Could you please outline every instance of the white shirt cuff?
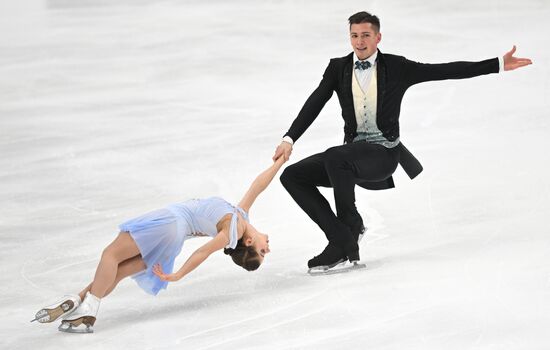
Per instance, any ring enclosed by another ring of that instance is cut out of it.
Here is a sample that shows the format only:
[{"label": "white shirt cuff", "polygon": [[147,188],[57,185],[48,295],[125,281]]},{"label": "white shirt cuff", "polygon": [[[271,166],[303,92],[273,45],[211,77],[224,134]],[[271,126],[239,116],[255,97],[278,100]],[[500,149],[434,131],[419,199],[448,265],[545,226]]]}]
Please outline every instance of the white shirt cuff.
[{"label": "white shirt cuff", "polygon": [[290,143],[292,146],[294,142],[291,137],[287,136],[286,136],[284,137],[283,137],[282,141],[285,142]]},{"label": "white shirt cuff", "polygon": [[498,57],[499,61],[499,73],[503,72],[504,70],[504,61],[503,57],[498,56],[500,57]]}]

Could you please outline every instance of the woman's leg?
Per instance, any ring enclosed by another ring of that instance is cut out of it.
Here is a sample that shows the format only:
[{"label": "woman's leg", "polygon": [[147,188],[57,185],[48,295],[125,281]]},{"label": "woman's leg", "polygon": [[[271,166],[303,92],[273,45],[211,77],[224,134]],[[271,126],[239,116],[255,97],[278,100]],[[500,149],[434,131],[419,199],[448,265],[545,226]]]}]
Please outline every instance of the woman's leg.
[{"label": "woman's leg", "polygon": [[[111,293],[119,282],[123,279],[134,274],[146,269],[146,265],[142,259],[141,254],[132,258],[126,260],[119,264],[116,275],[115,280],[111,286],[107,290],[104,295],[104,297]],[[91,290],[93,282],[84,289],[79,293],[81,300],[83,300],[87,292]]]},{"label": "woman's leg", "polygon": [[142,255],[138,255],[119,264],[119,266],[115,280],[111,286],[106,290],[104,297],[111,293],[120,281],[125,278],[135,274],[146,269],[147,267],[141,256]]},{"label": "woman's leg", "polygon": [[93,282],[91,283],[79,293],[78,294],[81,300],[85,300],[84,299],[87,293],[88,292],[92,289],[91,288]]},{"label": "woman's leg", "polygon": [[117,237],[110,245],[106,247],[102,254],[101,259],[98,265],[94,279],[90,286],[90,293],[99,298],[104,297],[111,288],[115,282],[120,264],[125,261],[141,254],[135,242],[128,232],[121,232]]}]

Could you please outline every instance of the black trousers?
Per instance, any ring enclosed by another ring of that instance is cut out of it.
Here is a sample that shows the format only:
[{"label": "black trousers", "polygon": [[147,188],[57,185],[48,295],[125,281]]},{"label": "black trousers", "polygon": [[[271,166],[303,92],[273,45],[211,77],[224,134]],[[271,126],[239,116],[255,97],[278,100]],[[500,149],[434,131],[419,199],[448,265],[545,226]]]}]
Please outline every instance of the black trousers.
[{"label": "black trousers", "polygon": [[[332,147],[321,153],[315,154],[287,167],[282,174],[280,179],[283,185],[295,201],[320,228],[325,234],[329,242],[343,248],[348,247],[356,242],[354,235],[364,225],[355,205],[355,184],[365,181],[382,181],[390,177],[398,166],[399,152],[397,148],[389,149],[383,146],[360,141],[340,146]],[[332,210],[328,202],[318,189],[318,187],[333,187],[336,210],[336,215]]]}]

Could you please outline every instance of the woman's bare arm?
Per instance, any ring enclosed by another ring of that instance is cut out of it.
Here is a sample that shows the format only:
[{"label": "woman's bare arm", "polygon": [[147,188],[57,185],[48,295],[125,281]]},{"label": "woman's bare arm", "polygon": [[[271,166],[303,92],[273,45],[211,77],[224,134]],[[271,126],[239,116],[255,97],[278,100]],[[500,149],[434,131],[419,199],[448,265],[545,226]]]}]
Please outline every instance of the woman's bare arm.
[{"label": "woman's bare arm", "polygon": [[225,230],[221,230],[215,237],[199,248],[192,254],[177,272],[169,274],[164,273],[160,264],[156,264],[153,269],[153,271],[162,281],[177,281],[192,271],[208,258],[215,251],[223,249],[229,242],[229,236]]},{"label": "woman's bare arm", "polygon": [[252,183],[250,187],[244,196],[241,200],[238,205],[244,210],[248,212],[250,208],[259,194],[265,190],[286,160],[284,156],[278,158],[270,167],[258,175],[256,179]]}]

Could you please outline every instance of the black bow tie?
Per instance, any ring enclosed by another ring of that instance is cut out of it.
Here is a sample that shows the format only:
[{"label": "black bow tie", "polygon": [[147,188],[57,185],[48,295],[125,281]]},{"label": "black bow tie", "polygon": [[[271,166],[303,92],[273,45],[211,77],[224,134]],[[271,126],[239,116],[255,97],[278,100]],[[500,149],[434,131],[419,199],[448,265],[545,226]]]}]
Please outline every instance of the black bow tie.
[{"label": "black bow tie", "polygon": [[365,70],[371,67],[371,63],[368,61],[356,61],[355,64],[355,69],[364,70]]}]

